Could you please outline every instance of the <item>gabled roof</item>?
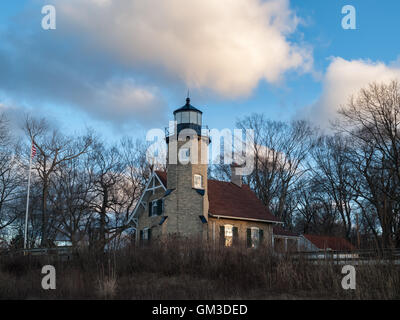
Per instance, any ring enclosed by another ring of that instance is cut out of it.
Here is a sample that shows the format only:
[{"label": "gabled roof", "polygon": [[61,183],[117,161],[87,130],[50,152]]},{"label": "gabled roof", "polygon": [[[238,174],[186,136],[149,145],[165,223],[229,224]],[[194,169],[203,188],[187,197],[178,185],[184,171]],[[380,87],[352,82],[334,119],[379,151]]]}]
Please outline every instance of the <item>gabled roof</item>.
[{"label": "gabled roof", "polygon": [[323,250],[328,249],[334,250],[335,251],[350,250],[354,250],[356,249],[350,242],[345,239],[340,237],[322,236],[316,235],[304,234],[303,236],[319,249]]},{"label": "gabled roof", "polygon": [[164,171],[155,171],[155,172],[158,176],[165,187],[167,187],[167,173]]},{"label": "gabled roof", "polygon": [[[209,214],[212,216],[216,216],[236,219],[255,220],[259,220],[279,223],[280,221],[275,217],[250,188],[249,186],[244,184],[240,187],[233,183],[208,179],[208,188]],[[156,173],[164,185],[167,186],[167,174],[163,171],[156,171]]]}]

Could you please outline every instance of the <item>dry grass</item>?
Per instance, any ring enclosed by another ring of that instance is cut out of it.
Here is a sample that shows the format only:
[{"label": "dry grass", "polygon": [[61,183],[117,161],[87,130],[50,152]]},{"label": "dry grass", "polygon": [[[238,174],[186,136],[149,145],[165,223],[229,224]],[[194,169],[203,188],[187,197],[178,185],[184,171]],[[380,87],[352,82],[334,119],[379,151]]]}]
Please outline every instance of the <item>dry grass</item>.
[{"label": "dry grass", "polygon": [[[89,252],[79,252],[70,262],[52,261],[47,257],[40,258],[17,256],[0,257],[0,299],[322,299],[400,299],[400,266],[392,265],[368,265],[356,267],[357,273],[357,290],[343,290],[341,286],[342,275],[340,266],[329,264],[314,265],[305,260],[298,260],[288,257],[277,257],[263,251],[240,248],[210,248],[187,242],[174,241],[160,246],[127,248],[98,257]],[[53,264],[57,271],[57,289],[46,291],[41,289],[41,267],[46,264]]]}]

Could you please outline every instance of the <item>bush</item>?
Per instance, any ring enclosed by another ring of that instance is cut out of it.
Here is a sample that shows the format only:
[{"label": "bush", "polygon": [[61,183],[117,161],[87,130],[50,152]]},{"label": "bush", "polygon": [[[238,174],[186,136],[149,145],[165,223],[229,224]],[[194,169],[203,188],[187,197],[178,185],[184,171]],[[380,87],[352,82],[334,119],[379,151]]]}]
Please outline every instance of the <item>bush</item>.
[{"label": "bush", "polygon": [[[357,266],[357,290],[344,290],[341,286],[342,275],[340,266],[329,263],[316,264],[304,259],[287,256],[276,256],[265,251],[242,248],[216,248],[191,242],[174,240],[158,245],[139,247],[128,247],[121,250],[107,252],[100,256],[85,250],[78,251],[70,261],[57,261],[47,256],[40,257],[8,256],[2,257],[0,264],[0,299],[264,299],[279,298],[302,299],[306,298],[349,299],[400,299],[400,274],[398,265],[390,264],[372,264]],[[57,289],[46,291],[41,289],[41,267],[46,264],[51,264],[55,266],[57,274]]]}]

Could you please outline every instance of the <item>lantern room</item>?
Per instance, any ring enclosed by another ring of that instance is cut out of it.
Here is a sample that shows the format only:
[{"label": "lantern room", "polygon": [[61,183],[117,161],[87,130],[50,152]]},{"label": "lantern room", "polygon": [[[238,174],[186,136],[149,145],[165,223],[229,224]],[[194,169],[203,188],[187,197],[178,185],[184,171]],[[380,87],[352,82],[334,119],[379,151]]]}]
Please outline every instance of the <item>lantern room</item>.
[{"label": "lantern room", "polygon": [[186,98],[186,104],[180,108],[174,111],[174,119],[177,124],[177,133],[184,129],[191,129],[196,131],[198,135],[201,135],[202,119],[202,112],[190,104],[190,98]]}]

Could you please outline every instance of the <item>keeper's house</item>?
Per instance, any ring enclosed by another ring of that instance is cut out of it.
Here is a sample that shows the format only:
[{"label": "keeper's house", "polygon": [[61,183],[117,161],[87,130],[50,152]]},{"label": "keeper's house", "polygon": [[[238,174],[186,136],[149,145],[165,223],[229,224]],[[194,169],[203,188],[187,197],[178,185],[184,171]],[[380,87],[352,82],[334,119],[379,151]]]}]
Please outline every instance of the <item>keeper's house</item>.
[{"label": "keeper's house", "polygon": [[137,240],[144,241],[156,241],[171,235],[212,242],[227,246],[243,244],[249,247],[267,246],[272,248],[273,238],[273,227],[281,223],[257,197],[248,185],[242,184],[241,176],[237,176],[233,167],[231,182],[212,180],[207,177],[208,148],[210,141],[209,136],[202,131],[202,112],[191,105],[189,97],[184,106],[174,111],[174,117],[177,124],[173,134],[169,134],[166,140],[168,146],[167,171],[154,171],[130,219],[136,221],[137,231]]}]

